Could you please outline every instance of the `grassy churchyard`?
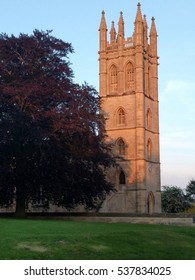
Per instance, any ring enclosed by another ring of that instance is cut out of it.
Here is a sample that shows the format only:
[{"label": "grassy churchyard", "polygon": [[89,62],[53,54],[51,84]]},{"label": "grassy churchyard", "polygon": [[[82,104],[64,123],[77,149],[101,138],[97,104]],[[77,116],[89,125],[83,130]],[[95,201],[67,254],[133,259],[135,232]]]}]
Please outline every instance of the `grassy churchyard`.
[{"label": "grassy churchyard", "polygon": [[161,260],[173,259],[177,260],[182,259],[195,259],[195,227],[179,226],[153,225],[118,223],[75,222],[59,220],[18,219],[6,218],[0,218],[0,260],[24,260],[32,259],[36,260],[40,259],[44,260],[51,259],[55,260],[65,259],[74,260],[78,259],[85,260],[89,259],[94,260],[114,259],[119,260],[131,259],[135,260],[154,259],[163,259]]}]

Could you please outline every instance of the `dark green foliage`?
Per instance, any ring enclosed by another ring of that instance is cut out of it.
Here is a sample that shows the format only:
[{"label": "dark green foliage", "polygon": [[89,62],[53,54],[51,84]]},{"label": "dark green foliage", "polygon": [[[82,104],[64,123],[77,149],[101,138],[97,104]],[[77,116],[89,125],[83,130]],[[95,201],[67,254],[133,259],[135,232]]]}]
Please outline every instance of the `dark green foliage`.
[{"label": "dark green foliage", "polygon": [[78,204],[82,204],[89,208],[96,207],[99,202],[104,199],[106,194],[113,190],[113,186],[106,181],[104,170],[115,163],[110,153],[110,147],[105,143],[104,120],[99,110],[100,100],[96,90],[92,87],[85,84],[81,86],[72,81],[73,74],[67,56],[73,51],[71,45],[51,36],[51,31],[44,32],[35,30],[33,35],[21,34],[17,37],[4,34],[0,35],[0,147],[0,205],[9,205],[16,199],[17,212],[24,213],[25,204],[29,202],[38,203],[46,207],[51,203],[70,208],[74,207]]},{"label": "dark green foliage", "polygon": [[189,199],[191,202],[195,202],[195,180],[192,179],[188,184],[186,187],[185,192],[186,190],[186,195]]},{"label": "dark green foliage", "polygon": [[171,213],[177,213],[182,212],[189,208],[190,206],[190,205],[189,201],[185,195],[184,191],[182,189],[175,186],[163,186],[162,189],[162,195],[161,193],[162,201],[162,209],[164,212]]}]

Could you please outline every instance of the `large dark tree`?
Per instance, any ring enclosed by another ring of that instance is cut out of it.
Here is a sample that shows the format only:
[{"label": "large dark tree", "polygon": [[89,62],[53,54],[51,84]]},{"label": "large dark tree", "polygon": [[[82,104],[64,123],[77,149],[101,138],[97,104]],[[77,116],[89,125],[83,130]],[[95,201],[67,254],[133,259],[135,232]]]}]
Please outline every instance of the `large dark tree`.
[{"label": "large dark tree", "polygon": [[9,206],[14,200],[16,204],[16,213],[24,214],[25,205],[29,202],[37,203],[41,202],[46,208],[49,203],[71,208],[81,203],[89,208],[96,207],[99,202],[104,199],[106,194],[113,190],[113,186],[106,181],[105,170],[114,163],[109,146],[105,141],[104,120],[99,110],[100,100],[95,89],[85,84],[81,86],[73,82],[73,75],[67,55],[73,51],[71,45],[52,36],[50,31],[44,32],[35,30],[32,35],[21,34],[17,37],[0,34],[0,205]]}]

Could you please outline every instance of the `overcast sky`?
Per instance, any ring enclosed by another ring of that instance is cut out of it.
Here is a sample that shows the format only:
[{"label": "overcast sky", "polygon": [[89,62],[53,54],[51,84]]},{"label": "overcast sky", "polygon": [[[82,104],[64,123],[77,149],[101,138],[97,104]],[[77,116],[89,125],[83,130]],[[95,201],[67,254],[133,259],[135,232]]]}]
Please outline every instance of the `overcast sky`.
[{"label": "overcast sky", "polygon": [[[194,18],[195,6],[195,0],[145,0],[140,1],[141,5],[142,15],[146,14],[149,27],[151,23],[151,17],[154,15],[158,34],[159,74],[160,137],[161,149],[161,179],[162,185],[176,185],[180,187],[185,187],[190,180],[195,177],[195,60],[195,22]],[[134,0],[22,0],[0,0],[0,31],[4,33],[17,35],[21,32],[31,34],[34,29],[45,30],[53,30],[53,35],[71,43],[75,52],[70,58],[75,76],[75,81],[79,83],[86,81],[98,89],[98,59],[99,37],[98,30],[100,22],[102,9],[105,13],[108,30],[110,30],[112,20],[114,20],[116,28],[121,10],[123,12],[125,27],[125,37],[131,37],[137,8],[138,1]]]}]

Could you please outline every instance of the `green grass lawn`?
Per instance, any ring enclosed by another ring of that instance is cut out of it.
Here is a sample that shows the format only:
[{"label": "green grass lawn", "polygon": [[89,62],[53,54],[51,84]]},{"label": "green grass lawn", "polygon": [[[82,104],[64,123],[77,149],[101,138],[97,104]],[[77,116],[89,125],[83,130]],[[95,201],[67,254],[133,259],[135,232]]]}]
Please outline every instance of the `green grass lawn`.
[{"label": "green grass lawn", "polygon": [[0,260],[19,260],[38,259],[47,260],[51,259],[56,260],[65,259],[74,260],[79,259],[83,260],[90,259],[94,260],[115,259],[121,260],[130,259],[134,260],[155,259],[163,259],[161,260],[173,259],[177,260],[182,259],[195,259],[195,227],[168,226],[164,225],[148,225],[120,223],[108,223],[74,222],[59,220],[14,219],[0,218]]}]

